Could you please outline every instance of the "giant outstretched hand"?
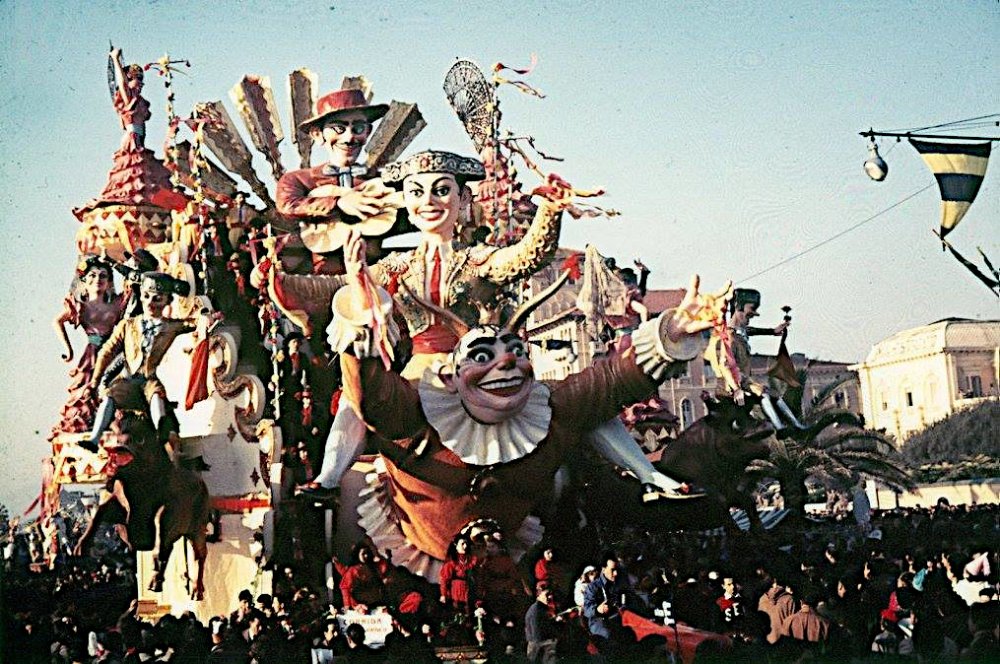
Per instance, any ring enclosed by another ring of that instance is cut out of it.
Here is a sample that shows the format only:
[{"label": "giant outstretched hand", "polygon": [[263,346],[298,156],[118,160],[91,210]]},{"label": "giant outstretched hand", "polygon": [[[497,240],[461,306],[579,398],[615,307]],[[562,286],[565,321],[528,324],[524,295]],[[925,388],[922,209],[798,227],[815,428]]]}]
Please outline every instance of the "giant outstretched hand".
[{"label": "giant outstretched hand", "polygon": [[356,229],[352,228],[347,235],[344,246],[344,258],[346,273],[349,285],[359,285],[360,274],[367,267],[366,252],[366,244],[361,233]]},{"label": "giant outstretched hand", "polygon": [[727,282],[723,288],[715,293],[699,293],[700,279],[698,275],[693,275],[689,286],[682,301],[675,311],[673,316],[667,319],[663,329],[670,341],[676,343],[687,337],[696,335],[723,323],[726,307],[733,294],[732,281]]}]

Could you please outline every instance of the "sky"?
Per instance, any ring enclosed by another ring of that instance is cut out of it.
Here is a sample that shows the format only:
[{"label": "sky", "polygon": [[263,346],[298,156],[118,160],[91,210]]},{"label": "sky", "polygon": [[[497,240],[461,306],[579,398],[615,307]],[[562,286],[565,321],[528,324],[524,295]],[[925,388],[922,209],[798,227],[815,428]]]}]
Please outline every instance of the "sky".
[{"label": "sky", "polygon": [[[779,322],[781,304],[793,307],[789,350],[828,360],[860,362],[875,343],[898,331],[948,317],[1000,319],[999,301],[942,251],[931,233],[941,220],[938,193],[934,186],[842,237],[780,267],[757,274],[884,210],[934,181],[911,147],[885,138],[882,152],[891,167],[886,181],[874,184],[861,171],[867,151],[859,130],[910,129],[1000,112],[1000,4],[994,0],[942,2],[609,2],[581,1],[349,2],[345,1],[243,2],[1,0],[0,5],[0,296],[0,478],[0,503],[21,511],[38,492],[47,432],[56,421],[69,378],[51,322],[72,279],[77,221],[70,211],[101,191],[122,133],[106,91],[106,53],[111,39],[129,61],[146,63],[167,53],[192,64],[175,82],[177,111],[186,115],[196,102],[222,99],[234,114],[227,92],[245,73],[271,76],[287,131],[286,74],[304,66],[319,74],[321,92],[337,89],[342,76],[364,74],[374,83],[375,99],[417,102],[429,125],[408,151],[433,148],[471,154],[472,147],[442,93],[442,79],[454,60],[467,57],[486,69],[496,60],[521,67],[536,53],[539,64],[527,80],[547,95],[542,100],[505,89],[500,97],[506,127],[535,137],[539,148],[566,160],[544,166],[582,188],[605,187],[603,205],[622,211],[617,219],[565,221],[562,246],[581,248],[588,243],[625,264],[637,257],[652,268],[651,288],[681,287],[696,271],[708,287],[729,280],[763,291],[761,323]],[[989,168],[977,201],[950,239],[968,255],[978,246],[1000,261],[1000,165]],[[165,95],[160,81],[149,75],[145,92],[153,107],[146,143],[162,155]],[[295,167],[294,148],[286,139],[286,166]],[[766,341],[754,350],[774,352]]]}]

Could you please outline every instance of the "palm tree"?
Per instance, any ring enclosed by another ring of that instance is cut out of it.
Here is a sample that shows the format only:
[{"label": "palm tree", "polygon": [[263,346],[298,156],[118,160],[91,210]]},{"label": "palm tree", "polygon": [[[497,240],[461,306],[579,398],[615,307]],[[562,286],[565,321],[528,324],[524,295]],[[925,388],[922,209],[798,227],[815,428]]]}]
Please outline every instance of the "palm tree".
[{"label": "palm tree", "polygon": [[[903,459],[887,436],[879,432],[864,429],[862,419],[853,413],[830,403],[833,395],[849,378],[825,386],[811,401],[808,408],[802,408],[802,387],[789,389],[784,398],[793,410],[801,413],[800,420],[807,428],[801,429],[788,428],[788,437],[772,440],[770,458],[752,462],[747,468],[748,477],[759,480],[772,479],[779,482],[786,507],[796,516],[803,516],[809,492],[807,484],[819,484],[828,489],[850,490],[861,478],[874,479],[898,491],[913,488],[914,483]],[[798,376],[800,385],[806,385],[806,370],[800,370]]]}]

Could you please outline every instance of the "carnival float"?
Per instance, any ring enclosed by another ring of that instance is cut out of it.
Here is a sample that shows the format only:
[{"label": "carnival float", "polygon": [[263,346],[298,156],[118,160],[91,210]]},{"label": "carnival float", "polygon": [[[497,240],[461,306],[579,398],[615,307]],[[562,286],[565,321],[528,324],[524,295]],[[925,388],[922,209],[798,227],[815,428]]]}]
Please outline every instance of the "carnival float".
[{"label": "carnival float", "polygon": [[[445,96],[472,141],[467,147],[403,155],[426,123],[413,102],[375,103],[373,84],[362,75],[345,77],[330,93],[308,68],[288,74],[289,124],[283,123],[270,77],[246,74],[229,92],[230,102],[202,101],[181,112],[172,87],[173,75],[191,64],[165,56],[146,65],[130,64],[113,48],[108,65],[111,100],[124,132],[103,191],[76,209],[79,264],[56,325],[72,367],[68,398],[51,435],[42,513],[55,513],[61,486],[104,485],[95,520],[113,522],[138,555],[138,595],[147,613],[193,611],[203,618],[225,613],[241,588],[267,593],[276,562],[294,561],[329,579],[332,553],[344,558],[351,544],[363,538],[411,578],[437,584],[456,537],[489,544],[512,561],[540,542],[558,495],[555,480],[567,458],[583,452],[618,470],[618,508],[643,522],[704,520],[705,492],[720,494],[718,462],[696,450],[715,442],[710,432],[654,464],[645,454],[677,434],[656,388],[684,362],[701,356],[712,331],[711,358],[740,406],[761,402],[777,422],[768,391],[743,382],[725,314],[734,293],[701,291],[696,279],[668,312],[651,317],[640,304],[647,268],[620,269],[596,252],[559,248],[561,223],[619,212],[593,204],[602,191],[578,189],[544,167],[558,160],[537,147],[536,139],[506,129],[498,102],[500,89],[542,97],[523,77],[531,72],[497,63],[488,74],[468,59],[454,62],[443,81]],[[752,418],[724,451],[742,463],[765,454],[769,424]],[[160,157],[146,143],[146,125],[155,117],[145,96],[154,77],[165,87],[166,140]],[[286,138],[295,146],[299,168],[288,169],[281,150]],[[553,332],[566,310],[574,311],[569,335]],[[743,290],[735,305],[759,305],[759,294]],[[709,500],[726,519],[734,497]],[[86,344],[72,344],[67,326],[86,334]],[[312,163],[316,145],[326,150],[326,162]],[[254,169],[262,156],[269,172]],[[86,553],[90,530],[77,550]]]}]

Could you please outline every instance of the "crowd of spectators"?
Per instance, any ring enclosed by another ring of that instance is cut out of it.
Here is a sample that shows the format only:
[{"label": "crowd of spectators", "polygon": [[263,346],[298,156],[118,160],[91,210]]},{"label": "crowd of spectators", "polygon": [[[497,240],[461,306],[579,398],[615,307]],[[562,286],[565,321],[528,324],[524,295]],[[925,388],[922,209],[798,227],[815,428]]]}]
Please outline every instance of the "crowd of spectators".
[{"label": "crowd of spectators", "polygon": [[[275,569],[271,594],[240,593],[230,614],[201,621],[191,613],[151,620],[137,616],[134,569],[126,559],[65,558],[53,570],[29,571],[25,560],[7,560],[3,580],[3,655],[11,662],[95,663],[172,662],[308,663],[357,662],[434,662],[436,652],[486,653],[491,661],[667,661],[670,637],[654,636],[639,641],[621,618],[626,611],[662,625],[668,621],[726,639],[705,639],[693,661],[777,662],[806,661],[859,662],[924,662],[999,661],[996,541],[1000,541],[998,506],[956,507],[941,505],[928,509],[900,509],[877,513],[867,532],[846,520],[822,518],[762,535],[646,531],[626,527],[602,529],[585,548],[568,541],[548,542],[515,565],[498,537],[457,538],[439,585],[433,586],[392,565],[388,557],[359,543],[346,564],[334,559],[339,597],[300,579],[294,567]],[[358,616],[381,617],[380,624],[392,626],[373,639]]]}]

